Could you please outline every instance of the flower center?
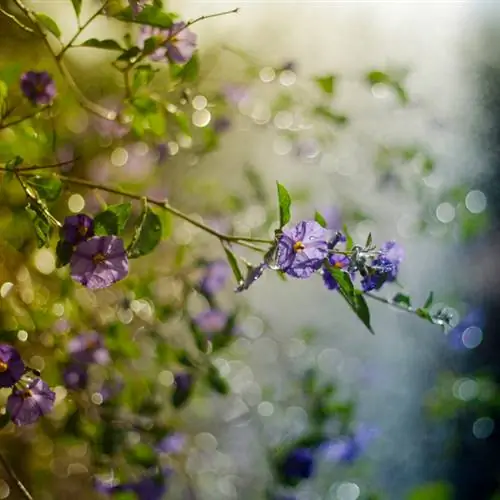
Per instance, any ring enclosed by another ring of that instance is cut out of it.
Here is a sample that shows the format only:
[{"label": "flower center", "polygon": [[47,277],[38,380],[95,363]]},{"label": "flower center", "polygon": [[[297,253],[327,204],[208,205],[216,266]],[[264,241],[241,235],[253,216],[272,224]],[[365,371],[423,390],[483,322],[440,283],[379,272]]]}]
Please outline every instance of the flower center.
[{"label": "flower center", "polygon": [[106,256],[103,253],[99,252],[100,253],[96,253],[93,257],[92,260],[95,265],[101,264],[106,260]]},{"label": "flower center", "polygon": [[2,361],[0,361],[0,373],[2,373],[8,370],[8,364]]},{"label": "flower center", "polygon": [[37,94],[41,94],[45,92],[45,85],[42,83],[37,83],[35,86],[35,90]]},{"label": "flower center", "polygon": [[28,389],[26,389],[21,393],[21,397],[24,399],[27,399],[33,396],[32,392]]},{"label": "flower center", "polygon": [[294,244],[293,249],[296,252],[304,251],[305,247],[302,241],[298,241]]},{"label": "flower center", "polygon": [[78,232],[82,237],[86,236],[87,232],[88,232],[88,227],[84,226],[85,225],[80,225],[78,228]]},{"label": "flower center", "polygon": [[86,341],[85,348],[87,350],[92,350],[97,348],[99,344],[98,340],[94,339],[90,339]]},{"label": "flower center", "polygon": [[336,261],[338,262],[335,262],[333,266],[338,269],[342,269],[344,266],[342,262],[340,261]]}]

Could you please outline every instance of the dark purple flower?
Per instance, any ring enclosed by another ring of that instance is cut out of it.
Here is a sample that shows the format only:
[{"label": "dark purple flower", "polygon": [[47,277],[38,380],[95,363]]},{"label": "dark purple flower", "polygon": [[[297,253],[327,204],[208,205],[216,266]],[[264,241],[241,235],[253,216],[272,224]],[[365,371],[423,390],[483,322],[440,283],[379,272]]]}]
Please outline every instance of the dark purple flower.
[{"label": "dark purple flower", "polygon": [[289,452],[282,462],[280,470],[282,475],[289,481],[293,482],[294,481],[310,478],[314,472],[314,453],[310,448],[298,447]]},{"label": "dark purple flower", "polygon": [[98,289],[108,287],[114,283],[125,278],[128,273],[128,259],[125,250],[123,240],[115,236],[95,236],[86,241],[79,243],[76,248],[70,261],[71,273],[72,278],[86,287],[92,289]]},{"label": "dark purple flower", "polygon": [[104,344],[102,336],[98,333],[92,330],[91,332],[83,333],[72,339],[70,341],[68,345],[68,351],[74,361],[84,364],[94,363],[103,365],[109,362],[109,353]]},{"label": "dark purple flower", "polygon": [[215,132],[219,133],[223,133],[227,131],[231,128],[231,121],[228,117],[224,116],[220,116],[220,117],[215,118],[212,125]]},{"label": "dark purple flower", "polygon": [[321,268],[323,261],[328,255],[327,231],[318,223],[314,221],[302,221],[294,227],[290,229],[285,229],[278,242],[277,257],[277,263],[279,268],[287,274],[297,278],[308,278],[316,271]]},{"label": "dark purple flower", "polygon": [[27,388],[21,389],[14,388],[7,400],[7,410],[14,424],[20,426],[34,423],[38,419],[52,410],[55,400],[55,394],[48,386],[45,382],[38,378],[30,383]]},{"label": "dark purple flower", "polygon": [[396,280],[399,270],[399,266],[404,257],[404,252],[401,246],[392,240],[384,244],[380,249],[377,256],[373,259],[367,276],[363,277],[361,284],[364,291],[378,290],[386,282],[392,282]]},{"label": "dark purple flower", "polygon": [[174,432],[166,436],[157,444],[155,448],[157,452],[162,453],[180,453],[184,448],[186,444],[186,436],[179,432]]},{"label": "dark purple flower", "polygon": [[351,464],[360,457],[360,456],[365,450],[371,440],[375,437],[376,433],[374,429],[363,426],[360,426],[352,435],[344,436],[334,439],[324,444],[321,448],[324,459],[331,461],[339,462],[347,464]]},{"label": "dark purple flower", "polygon": [[25,366],[17,350],[9,344],[0,344],[0,387],[4,388],[7,387],[12,387],[22,376],[25,370]]},{"label": "dark purple flower", "polygon": [[174,407],[179,408],[187,402],[192,391],[194,382],[194,378],[192,374],[187,372],[178,372],[174,374],[174,391],[172,395],[172,403]]},{"label": "dark purple flower", "polygon": [[[350,262],[349,258],[347,256],[339,254],[333,254],[328,257],[329,264],[333,267],[337,269],[345,269],[349,266]],[[338,283],[328,270],[329,269],[324,269],[322,273],[324,283],[326,287],[330,290],[336,290],[338,287]]]},{"label": "dark purple flower", "polygon": [[94,222],[92,218],[84,214],[78,214],[76,215],[65,217],[64,223],[61,229],[62,236],[64,240],[73,245],[75,245],[94,236]]},{"label": "dark purple flower", "polygon": [[200,281],[199,287],[202,293],[210,295],[219,291],[223,288],[231,273],[230,267],[226,261],[221,259],[222,260],[216,260],[208,263],[204,269],[204,273]]},{"label": "dark purple flower", "polygon": [[216,309],[209,309],[198,314],[193,320],[194,325],[203,333],[207,334],[209,336],[222,332],[225,328],[228,322],[228,315],[224,312],[220,310]]},{"label": "dark purple flower", "polygon": [[43,72],[28,71],[21,76],[20,84],[21,90],[27,99],[28,99],[35,105],[47,105],[51,103],[55,97],[56,91],[55,83],[49,73],[42,71]]},{"label": "dark purple flower", "polygon": [[167,490],[166,478],[167,478],[171,471],[165,468],[162,472],[163,473],[152,476],[146,476],[136,482],[132,482],[120,484],[114,484],[106,483],[98,479],[95,480],[94,486],[97,491],[104,494],[111,495],[118,493],[130,492],[135,494],[138,500],[161,500],[164,496]]},{"label": "dark purple flower", "polygon": [[67,389],[74,390],[81,390],[86,388],[88,381],[88,373],[87,366],[77,363],[71,363],[66,366],[64,370],[63,375],[64,384]]},{"label": "dark purple flower", "polygon": [[125,384],[122,379],[117,378],[117,379],[106,381],[100,389],[99,392],[103,399],[103,402],[109,401],[119,394],[123,389]]}]

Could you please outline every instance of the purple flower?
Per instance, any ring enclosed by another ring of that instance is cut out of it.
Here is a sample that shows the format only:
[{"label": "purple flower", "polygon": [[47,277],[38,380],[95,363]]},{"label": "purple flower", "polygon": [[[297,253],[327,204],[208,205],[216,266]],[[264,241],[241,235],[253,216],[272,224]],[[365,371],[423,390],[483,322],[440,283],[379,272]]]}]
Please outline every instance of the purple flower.
[{"label": "purple flower", "polygon": [[[333,254],[329,256],[328,261],[331,266],[337,269],[344,269],[348,267],[350,263],[348,256],[337,254]],[[322,273],[324,283],[327,289],[332,290],[336,290],[338,287],[338,283],[328,270],[329,269],[324,269]]]},{"label": "purple flower", "polygon": [[219,133],[223,133],[227,131],[231,128],[231,121],[228,117],[224,116],[220,116],[220,117],[215,118],[212,125],[215,132]]},{"label": "purple flower", "polygon": [[179,453],[183,450],[186,444],[186,437],[183,433],[175,432],[166,436],[157,444],[155,448],[157,452],[162,453],[173,453],[171,454]]},{"label": "purple flower", "polygon": [[51,76],[47,72],[43,71],[42,72],[28,71],[21,76],[20,84],[21,90],[27,99],[31,101],[33,105],[46,105],[51,104],[56,93],[56,89],[55,84]]},{"label": "purple flower", "polygon": [[329,205],[324,207],[319,211],[324,218],[327,224],[327,229],[338,231],[342,228],[342,218],[340,210],[335,206]]},{"label": "purple flower", "polygon": [[109,401],[120,393],[123,389],[125,384],[121,379],[117,378],[117,379],[106,381],[100,389],[99,392],[103,399],[103,402]]},{"label": "purple flower", "polygon": [[366,292],[380,289],[385,282],[392,282],[396,280],[399,270],[399,266],[404,257],[404,251],[400,245],[393,241],[388,241],[380,249],[377,256],[372,261],[368,275],[363,278],[361,284],[364,291]]},{"label": "purple flower", "polygon": [[204,273],[200,281],[199,287],[202,293],[209,295],[216,293],[223,288],[231,273],[230,267],[225,260],[216,260],[207,264],[204,270]]},{"label": "purple flower", "polygon": [[115,236],[95,236],[86,241],[79,243],[76,248],[70,261],[71,273],[72,278],[86,287],[92,289],[98,289],[108,287],[114,283],[126,277],[128,273],[128,260],[125,250],[123,240]]},{"label": "purple flower", "polygon": [[280,468],[280,472],[287,482],[293,484],[301,480],[310,478],[314,472],[314,455],[312,449],[303,447],[299,447],[293,449],[287,454],[282,463]]},{"label": "purple flower", "polygon": [[233,105],[237,105],[249,99],[249,92],[247,87],[243,85],[238,84],[228,83],[223,86],[222,93],[225,99]]},{"label": "purple flower", "polygon": [[81,390],[86,388],[88,381],[88,372],[86,366],[78,363],[71,363],[66,366],[64,370],[63,375],[64,384],[67,389],[74,390]]},{"label": "purple flower", "polygon": [[360,426],[352,435],[342,436],[332,440],[324,444],[321,449],[323,458],[326,460],[348,464],[351,464],[360,457],[360,456],[365,450],[371,440],[375,437],[376,433],[374,429],[364,426]]},{"label": "purple flower", "polygon": [[0,344],[0,387],[4,388],[7,387],[12,387],[22,376],[25,370],[25,366],[17,350],[13,347],[7,344]]},{"label": "purple flower", "polygon": [[171,471],[165,468],[162,473],[154,476],[146,476],[136,482],[132,482],[120,484],[114,484],[106,483],[98,479],[95,480],[95,489],[100,493],[111,495],[118,493],[130,492],[135,494],[138,500],[161,500],[164,496],[167,490],[166,479]]},{"label": "purple flower", "polygon": [[187,372],[178,372],[174,374],[174,391],[172,395],[172,403],[174,407],[178,408],[186,403],[191,393],[193,388],[194,378],[192,374]]},{"label": "purple flower", "polygon": [[209,309],[198,314],[193,320],[194,325],[202,332],[210,336],[221,332],[224,330],[228,322],[228,315],[222,311],[217,309]]},{"label": "purple flower", "polygon": [[55,394],[48,386],[45,382],[38,378],[32,381],[26,389],[19,389],[15,388],[7,400],[7,410],[10,415],[13,422],[18,426],[32,424],[44,415],[50,412],[54,406]]},{"label": "purple flower", "polygon": [[324,260],[328,255],[328,244],[326,240],[327,231],[321,225],[314,221],[302,221],[294,227],[290,229],[284,230],[278,242],[277,257],[278,267],[288,275],[298,278],[308,278],[321,267]]},{"label": "purple flower", "polygon": [[73,360],[79,363],[86,364],[94,363],[103,365],[109,362],[109,353],[105,346],[101,335],[94,331],[81,334],[71,340],[68,345],[68,350]]},{"label": "purple flower", "polygon": [[62,236],[66,242],[75,245],[94,236],[94,222],[92,218],[84,214],[80,214],[76,215],[65,217],[64,223],[61,229]]},{"label": "purple flower", "polygon": [[159,143],[156,148],[157,160],[158,164],[162,165],[163,164],[171,157],[170,147],[169,147],[168,143]]},{"label": "purple flower", "polygon": [[[104,138],[121,138],[128,134],[130,130],[130,125],[123,124],[116,120],[110,120],[97,116],[93,116],[92,120],[92,124],[97,133]],[[109,96],[99,101],[99,104],[105,108],[118,114],[121,113],[123,106],[120,101],[115,97]]]}]

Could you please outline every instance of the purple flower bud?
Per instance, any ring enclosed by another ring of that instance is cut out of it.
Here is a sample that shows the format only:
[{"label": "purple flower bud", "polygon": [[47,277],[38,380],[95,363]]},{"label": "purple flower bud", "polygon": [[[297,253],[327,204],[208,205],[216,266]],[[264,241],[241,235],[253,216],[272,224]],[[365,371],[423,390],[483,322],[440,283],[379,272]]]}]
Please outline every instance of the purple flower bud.
[{"label": "purple flower bud", "polygon": [[209,309],[198,314],[193,320],[194,325],[203,333],[207,334],[209,336],[222,332],[225,328],[227,324],[228,320],[228,315],[221,310],[213,309]]},{"label": "purple flower bud", "polygon": [[294,482],[310,478],[314,472],[314,458],[313,449],[300,447],[292,450],[285,458],[281,466],[281,474],[289,481]]},{"label": "purple flower bud", "polygon": [[13,422],[19,426],[31,424],[37,421],[38,419],[51,411],[54,405],[55,399],[55,394],[48,386],[45,382],[38,378],[32,381],[26,389],[19,389],[15,388],[7,400],[7,410],[10,415]]},{"label": "purple flower bud", "polygon": [[[331,254],[328,259],[329,264],[337,269],[345,269],[349,266],[350,262],[349,258],[347,256],[339,254]],[[324,283],[327,289],[331,290],[335,290],[338,288],[338,284],[334,277],[331,274],[328,269],[324,269],[322,273]]]},{"label": "purple flower bud", "polygon": [[88,381],[88,372],[86,366],[78,363],[69,363],[65,368],[63,374],[63,378],[65,387],[70,390],[82,390],[86,388]]},{"label": "purple flower bud", "polygon": [[123,240],[115,236],[95,236],[86,241],[79,243],[76,248],[70,261],[71,273],[72,278],[86,287],[92,289],[98,289],[108,287],[114,283],[125,278],[128,273],[128,260],[125,250]]},{"label": "purple flower bud", "polygon": [[200,281],[199,287],[202,293],[209,295],[216,293],[222,289],[230,276],[231,272],[230,268],[226,261],[221,259],[213,261],[207,264],[204,270],[204,273]]},{"label": "purple flower bud", "polygon": [[47,72],[43,71],[42,72],[28,71],[21,76],[20,84],[21,90],[27,99],[31,101],[33,105],[46,105],[51,104],[55,96],[56,92],[55,84],[51,76]]},{"label": "purple flower bud", "polygon": [[25,370],[25,366],[17,350],[8,344],[0,344],[0,387],[4,388],[7,387],[12,387],[22,376]]},{"label": "purple flower bud", "polygon": [[174,374],[174,391],[172,395],[172,403],[174,407],[179,408],[187,402],[192,391],[194,382],[194,378],[192,374],[187,372],[178,372]]},{"label": "purple flower bud", "polygon": [[278,242],[277,262],[280,269],[291,276],[304,279],[309,277],[316,271],[321,268],[323,261],[328,255],[327,231],[321,225],[314,221],[302,221],[293,228],[284,230]]},{"label": "purple flower bud", "polygon": [[77,215],[69,216],[65,218],[64,223],[61,229],[62,236],[64,240],[73,245],[75,245],[94,236],[94,222],[92,218],[84,214],[79,214]]},{"label": "purple flower bud", "polygon": [[83,333],[72,339],[71,340],[68,345],[68,350],[73,360],[79,363],[86,364],[94,363],[103,365],[108,363],[110,359],[108,351],[104,345],[103,339],[101,335],[94,331]]}]

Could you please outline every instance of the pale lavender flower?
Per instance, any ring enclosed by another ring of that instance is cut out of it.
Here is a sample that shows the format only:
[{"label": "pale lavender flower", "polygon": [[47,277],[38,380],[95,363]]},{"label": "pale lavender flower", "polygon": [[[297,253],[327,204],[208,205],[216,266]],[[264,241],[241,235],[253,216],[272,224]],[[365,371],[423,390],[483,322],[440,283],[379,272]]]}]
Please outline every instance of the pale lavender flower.
[{"label": "pale lavender flower", "polygon": [[216,309],[210,309],[200,313],[195,317],[193,318],[193,322],[200,331],[210,336],[221,332],[224,330],[228,322],[228,315],[224,312],[220,310]]},{"label": "pale lavender flower", "polygon": [[105,346],[102,336],[97,332],[92,331],[83,333],[71,339],[68,345],[68,352],[73,360],[83,364],[87,364],[94,363],[103,365],[108,363],[110,360],[109,352]]},{"label": "pale lavender flower", "polygon": [[182,452],[186,445],[186,438],[185,434],[178,432],[174,432],[166,436],[157,444],[155,448],[157,452],[161,453],[174,454]]},{"label": "pale lavender flower", "polygon": [[223,288],[231,274],[231,270],[228,264],[225,260],[220,259],[208,263],[204,269],[204,273],[200,281],[199,287],[202,293],[211,295],[219,291]]}]

